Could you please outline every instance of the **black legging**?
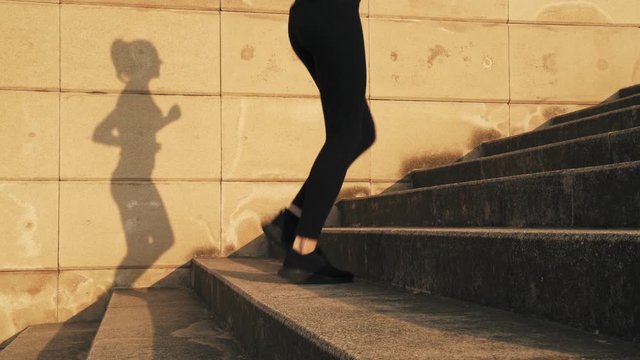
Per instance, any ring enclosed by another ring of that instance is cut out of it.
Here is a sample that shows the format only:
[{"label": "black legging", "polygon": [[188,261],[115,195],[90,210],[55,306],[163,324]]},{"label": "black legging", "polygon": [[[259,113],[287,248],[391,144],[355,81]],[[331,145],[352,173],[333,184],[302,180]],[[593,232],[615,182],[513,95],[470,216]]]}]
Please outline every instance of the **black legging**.
[{"label": "black legging", "polygon": [[341,188],[348,168],[376,139],[374,123],[365,97],[366,81],[366,62],[363,35],[359,14],[359,0],[296,0],[289,11],[289,38],[294,51],[309,71],[319,90],[324,117],[326,138],[325,142],[315,160],[308,177],[292,203],[303,210],[296,233],[300,236],[318,239],[325,221]]}]

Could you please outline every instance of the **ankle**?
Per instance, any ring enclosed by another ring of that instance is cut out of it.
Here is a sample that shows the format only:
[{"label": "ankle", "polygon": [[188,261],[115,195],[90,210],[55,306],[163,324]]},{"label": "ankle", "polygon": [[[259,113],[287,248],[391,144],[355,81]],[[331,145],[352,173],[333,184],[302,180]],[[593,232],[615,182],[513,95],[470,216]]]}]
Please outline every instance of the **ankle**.
[{"label": "ankle", "polygon": [[299,236],[296,236],[292,248],[293,250],[302,255],[306,255],[312,252],[316,249],[317,243],[317,239],[308,238]]}]

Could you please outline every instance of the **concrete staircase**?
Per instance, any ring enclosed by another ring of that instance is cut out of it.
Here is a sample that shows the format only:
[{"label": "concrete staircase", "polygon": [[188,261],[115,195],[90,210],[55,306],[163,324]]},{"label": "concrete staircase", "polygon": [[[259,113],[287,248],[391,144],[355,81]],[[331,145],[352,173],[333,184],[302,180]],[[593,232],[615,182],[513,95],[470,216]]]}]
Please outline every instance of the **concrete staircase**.
[{"label": "concrete staircase", "polygon": [[[115,290],[100,326],[95,323],[36,326],[28,328],[0,353],[0,359],[60,358],[95,359],[597,359],[640,359],[640,118],[640,86],[624,88],[599,105],[557,117],[531,132],[482,144],[460,161],[446,166],[411,172],[412,189],[338,201],[341,226],[324,229],[320,244],[335,265],[352,270],[358,278],[352,284],[293,286],[276,275],[281,260],[236,258],[193,259],[193,290],[179,289]],[[68,341],[51,344],[51,334]]]}]

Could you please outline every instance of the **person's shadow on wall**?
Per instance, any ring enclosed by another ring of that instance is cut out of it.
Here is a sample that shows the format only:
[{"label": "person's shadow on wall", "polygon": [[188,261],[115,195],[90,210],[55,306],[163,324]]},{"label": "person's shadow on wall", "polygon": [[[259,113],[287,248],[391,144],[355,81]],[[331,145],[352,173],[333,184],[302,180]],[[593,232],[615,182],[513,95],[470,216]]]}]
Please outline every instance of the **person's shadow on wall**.
[{"label": "person's shadow on wall", "polygon": [[[96,143],[119,148],[121,157],[111,175],[110,189],[113,199],[117,205],[127,248],[126,254],[117,267],[113,279],[113,287],[132,287],[174,243],[174,235],[164,203],[151,177],[155,164],[155,156],[162,146],[156,140],[156,133],[181,117],[180,107],[174,104],[165,117],[153,100],[149,87],[150,80],[159,77],[161,61],[154,45],[146,40],[125,41],[118,39],[111,44],[111,56],[117,76],[125,85],[119,96],[116,107],[96,126],[91,138]],[[92,304],[64,323],[69,324],[102,314],[111,296],[110,288]],[[152,304],[148,304],[149,313],[139,316],[149,316],[156,334],[160,330],[163,317],[162,310]],[[65,342],[60,331],[47,345],[38,358],[44,358],[59,351],[59,347]],[[161,341],[156,335],[146,344],[139,343],[141,354],[155,358],[156,342]],[[152,283],[140,284],[145,287],[157,286],[162,287],[165,281],[171,285],[172,275]],[[144,299],[141,295],[140,299],[129,299],[139,305]]]},{"label": "person's shadow on wall", "polygon": [[[116,107],[95,129],[92,139],[97,143],[118,147],[120,151],[119,161],[112,173],[111,182],[111,194],[118,207],[127,245],[127,253],[117,269],[123,269],[145,267],[153,265],[157,259],[174,244],[174,234],[163,201],[151,178],[155,163],[155,155],[162,147],[156,140],[156,134],[167,125],[179,119],[181,115],[179,106],[174,104],[165,117],[154,101],[149,90],[149,80],[160,76],[160,67],[161,61],[153,44],[145,40],[137,40],[130,42],[117,40],[112,43],[111,54],[118,78],[125,83],[125,87],[119,96]],[[139,271],[137,276],[127,278],[131,284],[144,272]],[[122,182],[128,180],[132,182]]]}]

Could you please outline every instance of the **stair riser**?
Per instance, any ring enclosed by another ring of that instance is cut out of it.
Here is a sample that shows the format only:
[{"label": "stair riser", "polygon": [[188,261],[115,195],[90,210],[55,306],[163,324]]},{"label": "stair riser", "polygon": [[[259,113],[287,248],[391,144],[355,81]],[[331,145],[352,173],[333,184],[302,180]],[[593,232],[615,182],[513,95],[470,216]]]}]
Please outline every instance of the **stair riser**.
[{"label": "stair riser", "polygon": [[336,354],[301,335],[299,329],[294,329],[291,324],[287,324],[270,312],[266,311],[263,307],[251,302],[245,297],[240,294],[227,283],[219,278],[209,273],[198,264],[194,264],[193,270],[194,290],[207,304],[211,311],[229,324],[235,338],[254,359],[325,359],[329,360],[342,359],[344,354]]},{"label": "stair riser", "polygon": [[551,119],[539,128],[543,128],[560,124],[591,116],[605,113],[636,105],[640,105],[640,95],[624,92],[619,95],[625,98],[620,98],[611,102],[608,102],[566,114],[560,115]]},{"label": "stair riser", "polygon": [[640,251],[640,241],[636,238],[621,236],[573,236],[569,234],[538,235],[498,234],[404,234],[396,232],[344,233],[325,231],[322,235],[322,245],[336,266],[352,270],[357,277],[424,291],[438,295],[456,298],[541,316],[583,329],[596,330],[629,340],[640,341],[640,271],[640,261],[637,256]]},{"label": "stair riser", "polygon": [[560,126],[542,130],[525,133],[521,135],[481,144],[481,156],[490,156],[529,148],[601,134],[613,131],[618,131],[640,126],[640,106],[636,106],[617,111],[599,115],[592,118],[574,122],[567,123]]},{"label": "stair riser", "polygon": [[558,170],[593,166],[640,160],[640,140],[640,128],[609,134],[599,135],[565,143],[537,148],[526,151],[454,164],[441,168],[418,171],[412,173],[413,188],[416,188],[509,176],[538,173]]},{"label": "stair riser", "polygon": [[571,227],[640,227],[640,163],[633,162],[601,169],[593,168],[498,179],[429,188],[359,199],[346,199],[336,203],[340,210],[342,226],[419,226],[423,227],[438,226],[456,226]]}]

